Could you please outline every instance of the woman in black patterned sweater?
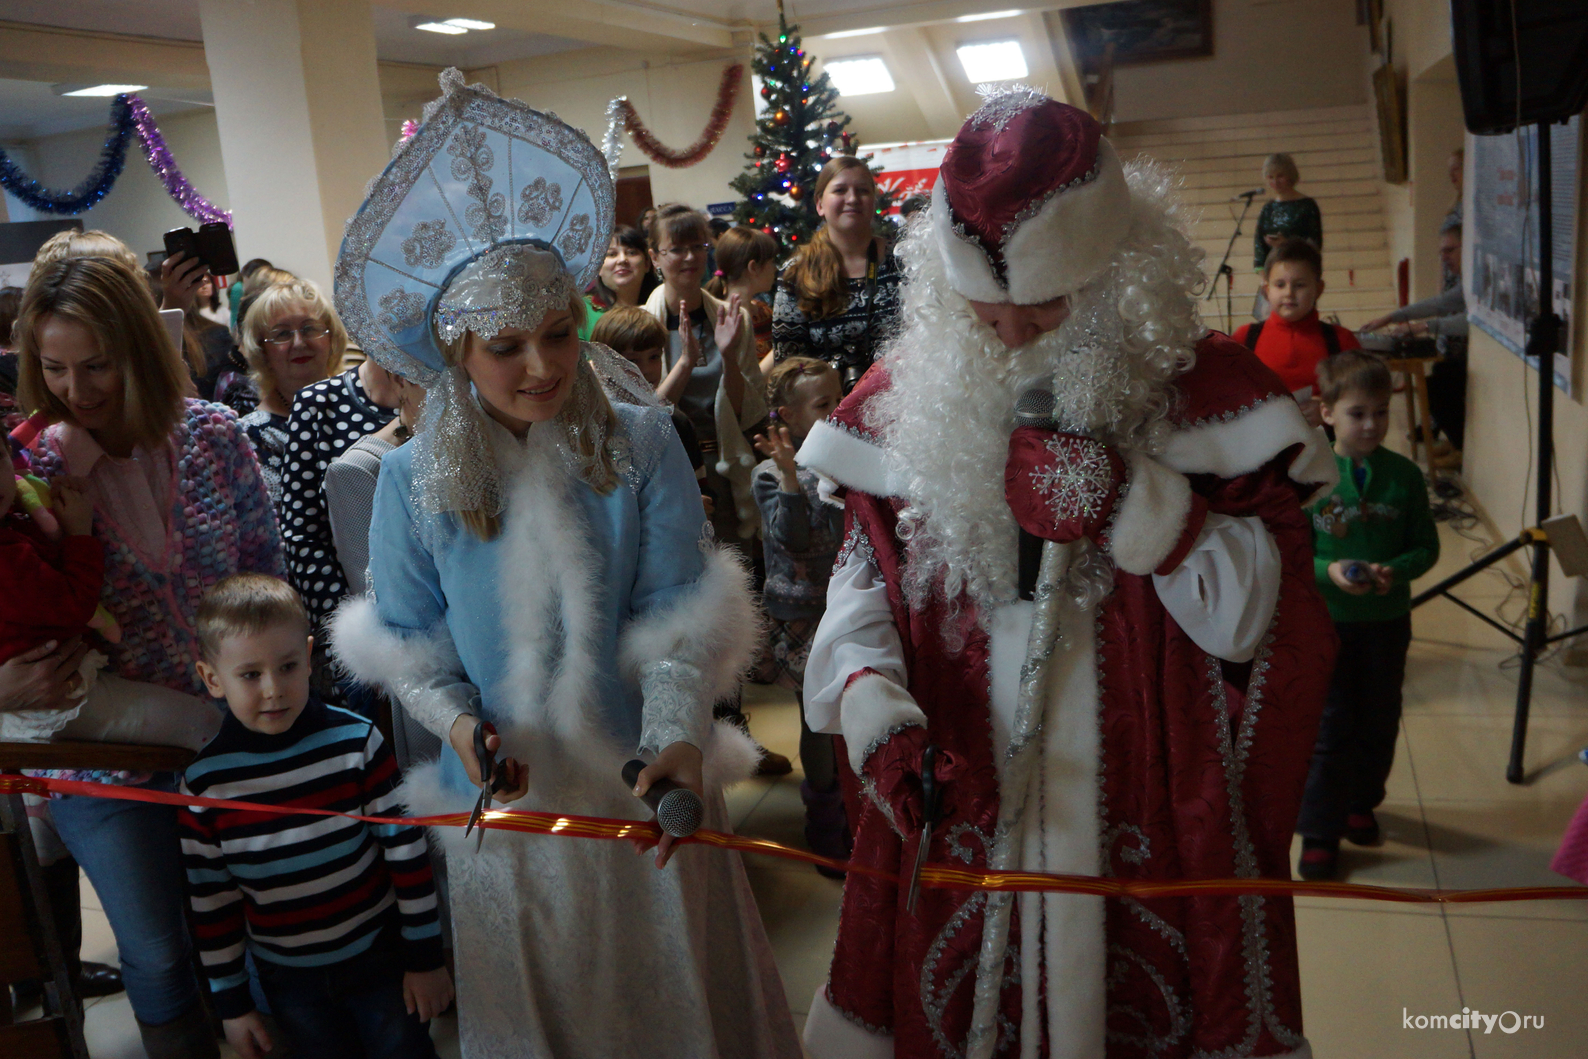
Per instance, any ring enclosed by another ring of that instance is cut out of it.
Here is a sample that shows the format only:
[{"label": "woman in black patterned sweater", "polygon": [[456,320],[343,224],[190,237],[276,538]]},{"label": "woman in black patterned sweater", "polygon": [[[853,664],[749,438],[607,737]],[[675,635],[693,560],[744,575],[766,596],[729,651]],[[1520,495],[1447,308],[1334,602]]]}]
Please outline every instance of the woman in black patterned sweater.
[{"label": "woman in black patterned sweater", "polygon": [[867,164],[851,156],[838,156],[827,164],[818,177],[815,190],[817,212],[826,222],[808,245],[800,249],[785,269],[777,287],[773,313],[772,334],[774,359],[780,362],[791,356],[807,356],[826,361],[839,372],[846,394],[870,366],[883,342],[897,326],[900,310],[899,287],[903,276],[886,242],[874,234],[876,181]]},{"label": "woman in black patterned sweater", "polygon": [[[397,378],[369,359],[358,366],[298,390],[285,426],[286,447],[281,467],[281,500],[276,510],[287,557],[288,579],[297,590],[316,625],[328,619],[349,590],[336,551],[323,484],[330,463],[357,440],[385,426],[394,416],[401,399]],[[313,659],[315,692],[335,706],[343,702],[323,645],[327,641],[317,627]]]}]

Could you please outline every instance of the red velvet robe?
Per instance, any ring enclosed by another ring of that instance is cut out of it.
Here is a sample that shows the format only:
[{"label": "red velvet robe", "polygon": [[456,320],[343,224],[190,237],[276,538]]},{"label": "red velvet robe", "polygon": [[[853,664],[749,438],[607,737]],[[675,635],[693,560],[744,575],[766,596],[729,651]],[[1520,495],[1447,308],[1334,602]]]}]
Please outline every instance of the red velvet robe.
[{"label": "red velvet robe", "polygon": [[[1117,571],[1113,592],[1095,612],[1101,744],[1101,858],[1107,875],[1148,879],[1251,877],[1290,878],[1288,853],[1336,647],[1332,625],[1314,581],[1311,533],[1302,502],[1330,477],[1322,435],[1308,432],[1283,384],[1251,354],[1217,334],[1199,343],[1195,368],[1178,379],[1177,437],[1161,460],[1184,472],[1210,512],[1261,518],[1280,549],[1283,578],[1275,617],[1253,663],[1237,667],[1207,655],[1181,630],[1158,599],[1151,577]],[[1305,1055],[1291,900],[1250,896],[1106,901],[1107,1054],[1110,1058]],[[903,501],[860,491],[877,473],[847,476],[838,468],[877,443],[865,425],[865,406],[888,382],[878,370],[851,395],[826,429],[845,453],[826,468],[846,488],[847,550],[866,549],[884,579],[908,667],[908,690],[927,717],[930,740],[966,763],[969,772],[949,785],[928,860],[985,867],[999,807],[999,785],[989,722],[989,643],[968,600],[964,601],[965,649],[954,653],[942,643],[942,606],[910,607],[899,590],[908,548],[893,532]],[[852,1023],[893,1034],[896,1057],[961,1055],[969,1028],[985,896],[952,890],[923,889],[914,916],[904,910],[902,888],[853,872],[846,880],[840,926],[826,997]],[[913,864],[918,840],[897,835],[879,808],[849,785],[855,860],[904,874]],[[1021,1034],[1021,984],[1006,976],[1001,1003],[1006,1029]],[[1064,982],[1043,981],[1038,988],[1064,989]]]}]

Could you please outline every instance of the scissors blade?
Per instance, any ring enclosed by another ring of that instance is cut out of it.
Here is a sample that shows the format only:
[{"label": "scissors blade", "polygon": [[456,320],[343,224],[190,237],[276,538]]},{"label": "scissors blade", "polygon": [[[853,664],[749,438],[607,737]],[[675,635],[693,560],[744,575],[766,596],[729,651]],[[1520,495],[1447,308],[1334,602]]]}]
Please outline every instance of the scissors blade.
[{"label": "scissors blade", "polygon": [[928,822],[923,828],[910,878],[906,896],[906,911],[913,914],[920,887],[920,875],[925,864],[932,836],[932,825]]}]

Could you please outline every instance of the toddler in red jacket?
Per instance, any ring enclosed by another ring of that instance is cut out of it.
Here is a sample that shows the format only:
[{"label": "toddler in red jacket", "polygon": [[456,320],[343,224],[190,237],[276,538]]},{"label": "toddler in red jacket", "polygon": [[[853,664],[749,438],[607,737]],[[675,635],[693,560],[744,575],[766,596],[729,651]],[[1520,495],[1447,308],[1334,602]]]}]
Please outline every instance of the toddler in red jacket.
[{"label": "toddler in red jacket", "polygon": [[[103,545],[92,534],[93,508],[80,480],[58,476],[51,484],[52,503],[44,518],[24,511],[18,501],[18,478],[11,472],[10,441],[0,433],[0,455],[6,467],[0,473],[0,663],[51,641],[62,642],[86,635],[96,615],[104,583]],[[64,738],[202,747],[219,729],[220,713],[195,697],[152,684],[126,680],[101,671],[108,658],[91,649],[80,666],[72,695],[79,704],[63,710],[41,709],[0,712],[0,741],[46,741],[58,735]]]}]

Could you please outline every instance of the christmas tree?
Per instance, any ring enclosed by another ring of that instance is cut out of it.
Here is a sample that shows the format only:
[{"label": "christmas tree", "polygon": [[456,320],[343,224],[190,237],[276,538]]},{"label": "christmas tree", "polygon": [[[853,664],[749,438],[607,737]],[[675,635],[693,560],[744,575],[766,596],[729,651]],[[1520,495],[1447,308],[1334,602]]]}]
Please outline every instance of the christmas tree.
[{"label": "christmas tree", "polygon": [[[812,60],[804,51],[797,26],[788,26],[779,1],[779,35],[776,42],[761,34],[752,68],[761,83],[760,92],[767,105],[751,138],[750,165],[730,185],[742,196],[733,214],[737,223],[761,229],[779,240],[784,256],[806,243],[821,224],[815,208],[815,182],[821,170],[835,154],[853,154],[856,146],[853,136],[844,131],[851,119],[834,105],[839,95],[825,72],[812,76]],[[878,217],[883,231],[892,230],[880,218],[893,204],[894,195],[882,188],[879,180]]]}]

